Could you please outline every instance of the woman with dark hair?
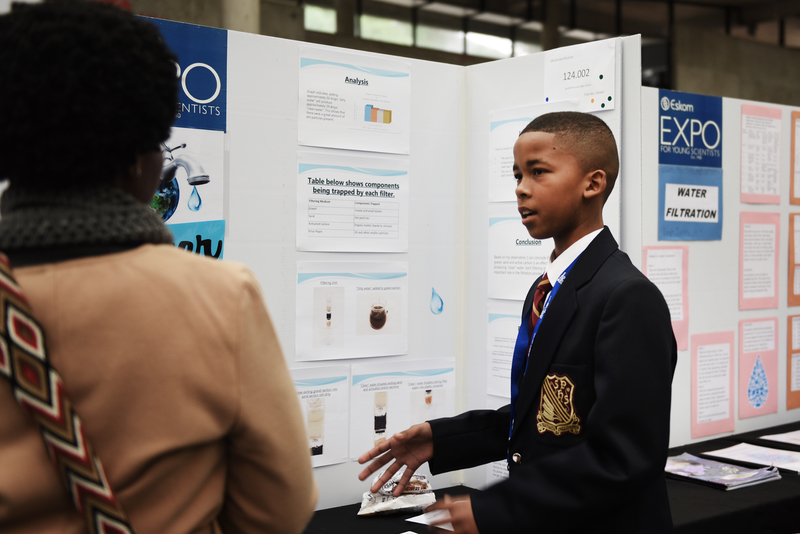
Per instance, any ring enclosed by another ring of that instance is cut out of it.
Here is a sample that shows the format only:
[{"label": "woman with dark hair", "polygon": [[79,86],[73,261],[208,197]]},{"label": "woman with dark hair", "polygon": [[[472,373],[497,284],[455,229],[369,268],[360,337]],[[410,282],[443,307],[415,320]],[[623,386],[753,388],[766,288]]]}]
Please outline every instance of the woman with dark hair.
[{"label": "woman with dark hair", "polygon": [[[0,250],[9,257],[15,277],[46,336],[49,361],[60,373],[70,401],[82,420],[82,429],[103,464],[108,481],[136,532],[172,533],[207,532],[301,532],[313,512],[317,494],[300,407],[256,279],[245,266],[192,255],[173,246],[171,233],[149,207],[163,167],[160,144],[168,138],[177,107],[176,61],[153,25],[117,8],[89,2],[60,2],[16,6],[11,14],[0,17],[0,177],[9,183],[0,200]],[[21,410],[6,380],[0,380],[0,532],[74,533],[90,531],[52,466],[42,435]]]}]

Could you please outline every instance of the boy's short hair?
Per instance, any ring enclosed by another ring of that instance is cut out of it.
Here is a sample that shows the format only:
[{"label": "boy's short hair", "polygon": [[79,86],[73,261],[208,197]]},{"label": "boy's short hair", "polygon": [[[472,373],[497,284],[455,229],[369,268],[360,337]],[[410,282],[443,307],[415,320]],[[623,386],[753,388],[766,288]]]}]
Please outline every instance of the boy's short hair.
[{"label": "boy's short hair", "polygon": [[616,143],[612,132],[603,120],[591,114],[578,112],[553,112],[539,116],[528,124],[519,135],[531,132],[539,132],[550,133],[563,140],[568,144],[570,152],[574,155],[585,172],[590,172],[594,170],[603,170],[606,174],[607,185],[605,193],[604,201],[608,198],[614,186],[619,170],[619,158]]}]

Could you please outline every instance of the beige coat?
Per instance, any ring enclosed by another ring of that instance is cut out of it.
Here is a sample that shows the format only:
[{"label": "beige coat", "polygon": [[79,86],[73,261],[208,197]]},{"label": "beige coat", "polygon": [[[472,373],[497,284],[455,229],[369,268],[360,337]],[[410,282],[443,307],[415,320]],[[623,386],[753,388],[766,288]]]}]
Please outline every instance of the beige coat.
[{"label": "beige coat", "polygon": [[[138,534],[217,532],[299,533],[310,519],[317,496],[300,407],[272,325],[254,275],[242,265],[203,258],[167,245],[147,245],[125,252],[18,269],[14,272],[46,334],[51,361],[60,374],[104,466],[109,480]],[[0,533],[81,533],[85,529],[47,456],[41,437],[16,403],[5,380],[0,380]]]}]

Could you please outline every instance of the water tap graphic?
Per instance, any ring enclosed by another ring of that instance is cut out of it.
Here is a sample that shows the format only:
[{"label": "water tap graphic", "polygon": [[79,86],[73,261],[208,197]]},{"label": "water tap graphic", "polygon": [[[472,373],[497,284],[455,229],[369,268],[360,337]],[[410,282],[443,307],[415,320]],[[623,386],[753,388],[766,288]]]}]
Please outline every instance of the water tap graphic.
[{"label": "water tap graphic", "polygon": [[185,143],[171,148],[162,143],[161,147],[164,157],[164,162],[161,174],[161,181],[150,206],[166,221],[174,214],[180,200],[180,192],[176,174],[179,168],[185,170],[188,184],[192,186],[192,192],[187,204],[190,210],[198,211],[203,203],[197,191],[197,186],[209,183],[210,178],[198,161],[189,155],[182,154],[174,155],[173,152],[187,147]]}]

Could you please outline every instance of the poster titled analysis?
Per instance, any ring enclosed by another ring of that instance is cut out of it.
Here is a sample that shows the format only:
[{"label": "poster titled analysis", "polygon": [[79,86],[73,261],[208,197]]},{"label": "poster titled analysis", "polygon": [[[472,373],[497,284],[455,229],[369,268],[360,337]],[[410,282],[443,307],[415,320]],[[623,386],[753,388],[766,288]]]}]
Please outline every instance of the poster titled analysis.
[{"label": "poster titled analysis", "polygon": [[406,429],[411,425],[437,418],[453,415],[455,407],[455,362],[451,359],[430,359],[426,360],[353,365],[351,385],[350,456],[355,458],[391,437],[395,433]]},{"label": "poster titled analysis", "polygon": [[399,355],[407,353],[408,295],[408,276],[407,262],[297,262],[296,312],[296,356],[298,361],[327,360],[376,356]]},{"label": "poster titled analysis", "polygon": [[406,62],[351,52],[347,53],[322,47],[302,46],[300,52],[298,123],[298,141],[301,145],[402,154],[408,154],[410,147],[410,68]]}]

